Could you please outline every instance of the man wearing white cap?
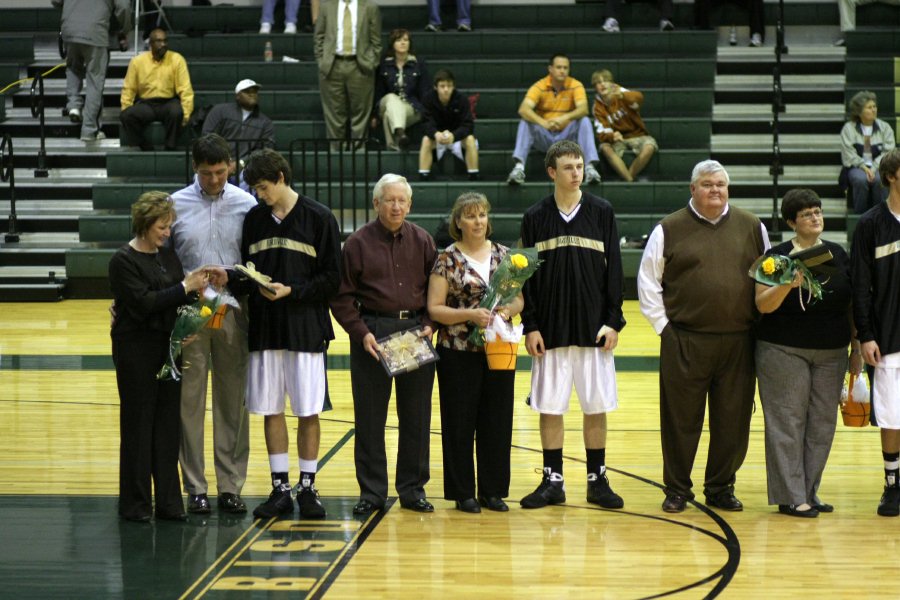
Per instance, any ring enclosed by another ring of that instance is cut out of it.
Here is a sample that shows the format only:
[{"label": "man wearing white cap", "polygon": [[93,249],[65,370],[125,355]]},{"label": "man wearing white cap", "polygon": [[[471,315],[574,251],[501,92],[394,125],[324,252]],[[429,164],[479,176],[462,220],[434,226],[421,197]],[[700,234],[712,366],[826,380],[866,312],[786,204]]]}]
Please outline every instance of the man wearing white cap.
[{"label": "man wearing white cap", "polygon": [[242,165],[251,152],[258,149],[275,147],[274,129],[272,121],[265,115],[260,112],[258,104],[258,93],[261,86],[251,79],[242,79],[235,87],[236,102],[229,102],[215,105],[208,114],[203,124],[202,130],[203,134],[216,133],[227,139],[233,148],[232,157]]}]

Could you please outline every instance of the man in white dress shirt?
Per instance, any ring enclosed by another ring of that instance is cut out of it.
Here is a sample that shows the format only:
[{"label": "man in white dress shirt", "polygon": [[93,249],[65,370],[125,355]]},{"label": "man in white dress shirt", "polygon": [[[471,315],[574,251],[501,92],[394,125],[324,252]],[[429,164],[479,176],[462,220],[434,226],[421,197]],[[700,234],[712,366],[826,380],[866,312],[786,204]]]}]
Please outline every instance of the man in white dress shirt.
[{"label": "man in white dress shirt", "polygon": [[710,439],[704,485],[707,505],[730,511],[742,511],[743,505],[734,495],[735,475],[746,455],[755,387],[754,356],[751,329],[755,316],[753,279],[748,276],[748,268],[769,246],[766,228],[752,213],[728,205],[729,176],[720,162],[709,160],[696,164],[691,179],[691,198],[687,206],[664,218],[652,232],[642,258],[637,282],[641,311],[661,337],[660,360],[660,419],[666,497],[662,507],[665,512],[682,512],[688,500],[693,500],[691,472],[701,434],[708,395]]}]

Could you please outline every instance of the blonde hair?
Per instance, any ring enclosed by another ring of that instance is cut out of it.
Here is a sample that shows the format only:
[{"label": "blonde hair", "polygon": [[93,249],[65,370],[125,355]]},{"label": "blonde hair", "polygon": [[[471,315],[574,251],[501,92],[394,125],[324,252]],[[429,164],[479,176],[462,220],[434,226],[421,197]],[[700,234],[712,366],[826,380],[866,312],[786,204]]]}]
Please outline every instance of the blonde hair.
[{"label": "blonde hair", "polygon": [[601,82],[605,81],[614,82],[613,74],[610,70],[606,69],[594,71],[591,77],[591,84],[594,85]]},{"label": "blonde hair", "polygon": [[174,202],[168,193],[160,191],[149,191],[142,194],[132,205],[131,209],[132,231],[136,236],[141,236],[147,232],[158,219],[168,217],[174,222],[176,218],[176,212],[174,206]]},{"label": "blonde hair", "polygon": [[[491,206],[486,196],[480,192],[468,191],[460,195],[456,200],[451,210],[449,221],[449,233],[452,238],[457,241],[462,240],[462,233],[458,226],[457,221],[464,215],[472,211],[483,208],[488,215],[490,214]],[[485,236],[489,238],[492,232],[492,225],[489,217]]]}]

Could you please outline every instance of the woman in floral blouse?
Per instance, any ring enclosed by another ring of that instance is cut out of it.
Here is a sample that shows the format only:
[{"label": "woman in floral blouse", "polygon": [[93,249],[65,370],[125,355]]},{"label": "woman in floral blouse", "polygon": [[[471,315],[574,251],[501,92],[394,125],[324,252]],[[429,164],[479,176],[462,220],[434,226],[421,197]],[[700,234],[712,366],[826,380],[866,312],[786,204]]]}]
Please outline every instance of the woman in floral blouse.
[{"label": "woman in floral blouse", "polygon": [[[513,412],[514,370],[489,370],[483,348],[469,340],[475,326],[487,327],[492,312],[478,306],[485,292],[489,279],[509,248],[489,241],[491,226],[489,220],[490,203],[482,193],[466,192],[455,201],[449,220],[449,232],[455,241],[438,256],[430,278],[427,304],[431,319],[442,326],[438,331],[438,353],[441,359],[437,364],[441,411],[444,476],[444,498],[455,501],[458,510],[478,514],[482,506],[495,511],[508,511],[503,498],[508,495],[510,476],[510,454]],[[513,303],[494,310],[507,320],[519,313],[524,305],[521,295]],[[472,447],[477,437],[476,452],[478,464],[478,495],[476,500],[475,470]]]}]

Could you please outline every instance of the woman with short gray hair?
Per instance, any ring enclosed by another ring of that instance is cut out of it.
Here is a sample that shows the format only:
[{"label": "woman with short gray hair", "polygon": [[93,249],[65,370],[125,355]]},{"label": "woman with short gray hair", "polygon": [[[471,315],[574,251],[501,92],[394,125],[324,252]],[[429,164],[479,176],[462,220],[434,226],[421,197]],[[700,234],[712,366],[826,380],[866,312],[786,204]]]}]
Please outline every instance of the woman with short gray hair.
[{"label": "woman with short gray hair", "polygon": [[877,171],[883,154],[895,147],[895,138],[893,130],[888,123],[877,118],[877,96],[869,91],[860,91],[852,97],[848,104],[848,119],[841,132],[841,146],[842,168],[839,180],[842,189],[850,188],[853,208],[860,215],[884,200],[888,192],[882,185]]}]

